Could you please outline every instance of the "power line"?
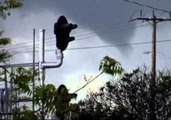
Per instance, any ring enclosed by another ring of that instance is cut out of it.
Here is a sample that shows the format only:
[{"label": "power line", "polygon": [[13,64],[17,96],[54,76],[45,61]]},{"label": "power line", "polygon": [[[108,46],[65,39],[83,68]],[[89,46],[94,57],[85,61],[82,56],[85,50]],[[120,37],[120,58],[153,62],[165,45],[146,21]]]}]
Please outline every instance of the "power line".
[{"label": "power line", "polygon": [[[110,25],[109,24],[106,28],[104,27],[105,28],[100,27],[100,29],[96,28],[95,30],[99,32],[99,31],[103,31],[102,32],[111,29],[109,30],[114,29],[116,29],[127,26],[129,25],[126,23],[122,23],[118,24],[116,26]],[[73,33],[74,36],[79,37],[86,36],[91,34],[95,34],[97,32],[84,32],[86,31],[82,32],[81,31],[81,35],[79,31],[79,33]],[[26,44],[33,44],[29,42],[31,41],[26,41],[28,42],[21,43],[13,44],[13,46],[16,46]],[[56,38],[54,37],[49,37],[45,39],[48,40],[52,40],[50,39],[54,40]],[[38,42],[38,40],[37,40],[34,42]]]},{"label": "power line", "polygon": [[[80,50],[95,49],[102,48],[117,47],[130,46],[143,45],[147,44],[151,44],[153,42],[135,42],[133,43],[129,43],[115,44],[105,45],[93,46],[79,47],[70,48],[66,49],[67,51],[74,50]],[[161,40],[155,41],[158,43],[160,43],[171,42],[171,39],[166,39],[168,40]],[[47,49],[49,50],[44,50],[47,51],[54,51],[54,49]],[[24,53],[27,52],[33,52],[31,51],[23,51]],[[38,52],[37,50],[36,52]]]},{"label": "power line", "polygon": [[[32,48],[32,44],[31,43],[27,44],[22,43],[24,44],[19,43],[21,44],[16,44],[11,47],[10,45],[8,49],[9,50],[13,51],[16,50],[31,49]],[[77,36],[77,40],[74,41],[78,41],[90,38],[97,36],[95,32],[93,32],[86,35],[85,35],[81,36],[83,35]],[[119,30],[128,30],[130,28],[135,27],[139,27],[147,25],[148,24],[139,24],[141,25],[131,26],[126,26],[126,28],[124,27],[120,28]],[[55,39],[57,38],[53,37],[55,38],[50,37],[50,39],[53,39],[50,41],[46,41],[46,46],[49,46],[54,45],[56,40]],[[109,29],[107,31],[107,29],[103,31],[101,31],[103,35],[108,34],[115,31],[119,31],[117,30],[119,29],[113,29],[115,28],[111,29],[113,28]],[[36,41],[36,45],[38,48],[38,41]],[[48,40],[49,40],[49,38],[45,39]]]},{"label": "power line", "polygon": [[[97,34],[95,33],[97,32],[83,32],[80,34],[81,33],[77,34],[72,34],[77,37],[79,38],[75,41],[81,40],[83,36],[83,40],[84,39],[90,36],[91,37]],[[32,46],[32,43],[29,41],[21,43],[19,43],[10,45],[10,48],[8,49],[14,49],[12,48],[17,49],[23,47],[24,48],[30,46]],[[121,24],[120,25],[119,27],[118,24],[116,28],[116,26],[111,26],[107,28],[102,28],[95,30],[101,32],[108,31],[114,29],[118,30],[116,29],[121,28],[121,26],[122,25],[122,27],[125,27],[126,24]],[[46,41],[46,43],[52,42],[56,42],[54,40],[57,38],[53,37],[48,37],[50,38],[46,38]],[[34,41],[37,43],[35,44],[38,44],[38,40]],[[49,41],[47,41],[47,40],[51,40]]]},{"label": "power line", "polygon": [[[114,26],[111,25],[110,27],[97,29],[96,31],[100,32],[104,34],[109,34],[111,32],[120,30],[127,30],[125,29],[124,29],[125,27],[129,28],[132,27],[136,27],[139,25],[135,26],[130,26],[126,24],[121,23],[121,24],[118,25],[118,24]],[[12,51],[15,50],[31,49],[32,48],[32,44],[29,40],[28,42],[15,44],[13,45],[11,45],[8,47],[7,48]],[[82,40],[94,37],[95,35],[96,37],[96,32],[87,32],[89,33],[85,32],[86,33],[82,32],[80,35],[80,33],[72,34],[75,35],[77,38],[78,39],[74,41],[77,41]],[[169,13],[171,12],[165,10],[156,8],[152,6],[141,4],[141,3],[129,0],[123,0],[123,1],[134,4],[145,7],[153,9],[160,11],[166,12]],[[54,45],[55,39],[55,37],[49,37],[51,38],[46,38],[46,40],[50,40],[51,41],[47,41],[45,42],[49,45],[47,46],[52,45]],[[36,45],[38,45],[38,40],[36,40]],[[145,25],[141,25],[139,26],[143,26]]]},{"label": "power line", "polygon": [[[108,28],[104,29],[105,28],[101,29],[98,29],[99,33],[100,31],[102,35],[103,33],[103,35],[108,34],[115,31],[125,30],[129,30],[128,29],[133,27],[133,28],[137,27],[141,27],[146,25],[148,25],[143,23],[139,24],[135,26],[127,26],[129,25],[119,24],[123,26],[121,27],[118,26],[117,28],[113,27],[110,27],[107,29]],[[30,42],[25,42],[28,44],[22,43],[11,45],[8,47],[6,48],[10,51],[16,51],[14,50],[21,51],[26,51],[26,49],[32,49],[32,43]],[[91,32],[89,33],[81,35],[80,33],[80,36],[78,35],[76,40],[74,41],[78,41],[86,39],[88,40],[88,38],[91,38],[97,36],[96,32]],[[53,37],[48,37],[50,38],[46,38],[46,41],[46,46],[49,46],[54,45],[56,40],[55,39],[57,38]],[[36,42],[36,47],[38,47],[38,39]],[[47,41],[47,40],[49,40],[51,41]]]},{"label": "power line", "polygon": [[169,14],[170,15],[171,15],[171,11],[166,11],[168,10],[161,9],[148,5],[147,5],[137,2],[129,0],[122,0],[128,3],[130,3],[140,6],[152,9],[158,11],[164,12]]},{"label": "power line", "polygon": [[[68,48],[68,50],[76,50],[87,49],[91,49],[104,48],[113,47],[117,47],[121,46],[119,47],[126,46],[132,46],[139,45],[150,44],[153,42],[136,42],[132,43],[128,43],[116,44],[105,45],[97,46],[81,47],[73,48]],[[157,43],[170,42],[171,42],[171,38],[170,40],[161,40],[157,41]]]}]

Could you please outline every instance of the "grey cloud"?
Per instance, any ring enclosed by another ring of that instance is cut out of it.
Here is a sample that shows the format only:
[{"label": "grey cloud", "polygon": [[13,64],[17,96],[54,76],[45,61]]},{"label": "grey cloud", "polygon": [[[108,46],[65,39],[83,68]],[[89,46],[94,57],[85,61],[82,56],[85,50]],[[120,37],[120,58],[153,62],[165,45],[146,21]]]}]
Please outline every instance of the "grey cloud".
[{"label": "grey cloud", "polygon": [[[49,17],[46,11],[48,11],[47,10],[56,14],[56,20],[59,16],[59,12],[60,13],[73,20],[80,26],[89,29],[97,34],[102,40],[108,44],[112,43],[113,44],[118,44],[127,43],[131,41],[131,38],[134,32],[135,25],[134,22],[130,23],[128,22],[133,12],[138,11],[141,9],[148,10],[152,10],[145,8],[145,7],[127,3],[122,0],[68,0],[35,0],[25,0],[24,3],[23,9],[18,11],[20,11],[21,12],[20,17],[24,17],[31,13],[34,13],[34,15],[39,14],[43,14],[43,13],[47,14],[47,18],[40,21],[44,22],[42,21],[48,21]],[[168,3],[166,1],[162,2],[152,1],[151,2],[147,1],[136,1],[144,4],[151,5],[155,7],[155,6],[162,9],[160,5],[164,6],[164,9],[168,10]],[[119,50],[124,53],[129,50],[130,46],[126,46],[128,47],[118,47]],[[86,36],[80,33],[80,36],[82,36],[86,38],[87,34]],[[133,17],[139,17],[136,13]],[[49,25],[53,26],[53,23],[49,23]]]},{"label": "grey cloud", "polygon": [[[133,4],[127,3],[122,0],[66,0],[25,0],[23,8],[18,10],[16,13],[17,17],[13,17],[13,26],[9,29],[14,31],[18,35],[29,36],[33,33],[31,32],[28,34],[27,28],[32,29],[33,26],[45,28],[52,32],[54,23],[60,15],[64,14],[67,18],[71,19],[80,26],[84,28],[88,29],[92,31],[97,35],[107,44],[119,44],[131,42],[131,38],[134,32],[135,27],[135,22],[128,22],[131,17],[138,17],[138,12],[141,8],[145,12],[151,10],[144,7]],[[140,1],[135,1],[147,5],[151,5],[160,9],[164,9],[169,10],[169,1],[144,1],[138,0]],[[118,48],[123,54],[130,50],[131,46],[123,47],[118,46]],[[80,32],[78,35],[78,39],[83,38],[89,37],[89,34],[84,34]],[[18,27],[18,32],[16,32],[14,28]],[[137,14],[131,15],[136,11]],[[24,22],[17,23],[21,21],[21,20]],[[84,39],[85,44],[86,39]],[[87,44],[89,42],[87,39]]]},{"label": "grey cloud", "polygon": [[[54,13],[54,14],[57,13],[56,20],[59,16],[58,12],[59,13],[63,14],[67,17],[73,20],[80,26],[89,29],[94,32],[107,44],[115,44],[128,43],[134,31],[134,27],[133,29],[134,24],[132,23],[128,23],[130,17],[132,12],[132,6],[130,6],[121,0],[107,0],[109,1],[101,0],[71,0],[49,0],[51,1],[45,0],[27,0],[25,2],[21,16],[25,17],[28,13],[33,12],[37,14],[41,13],[46,10],[48,10]],[[122,50],[123,48],[118,47],[121,51],[122,52],[129,49],[131,47],[127,47]],[[80,35],[86,37],[85,35],[81,35],[81,32]],[[128,30],[129,26],[131,28]],[[47,19],[45,20],[48,20],[48,16]]]}]

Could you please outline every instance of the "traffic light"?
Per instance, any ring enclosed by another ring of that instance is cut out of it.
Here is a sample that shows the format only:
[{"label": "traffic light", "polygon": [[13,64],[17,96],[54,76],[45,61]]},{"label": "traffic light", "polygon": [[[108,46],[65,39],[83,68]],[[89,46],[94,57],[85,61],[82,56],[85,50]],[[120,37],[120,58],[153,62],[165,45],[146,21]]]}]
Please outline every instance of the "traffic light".
[{"label": "traffic light", "polygon": [[58,97],[60,97],[61,102],[62,103],[60,104],[65,103],[69,104],[70,100],[77,97],[77,94],[73,93],[68,93],[68,90],[65,85],[61,84],[63,85],[60,85],[57,91]]},{"label": "traffic light", "polygon": [[71,30],[75,29],[76,27],[77,29],[77,25],[76,24],[68,23],[68,22],[65,16],[60,16],[57,21],[54,25],[54,33],[56,36],[56,47],[62,51],[64,51],[67,47],[69,42],[73,41],[74,39],[75,41],[75,37],[71,36],[70,35]]},{"label": "traffic light", "polygon": [[62,84],[62,86],[61,84],[57,90],[55,99],[55,103],[56,115],[57,116],[61,119],[59,120],[63,120],[64,117],[67,111],[67,110],[71,110],[71,107],[69,103],[70,103],[71,99],[76,98],[77,96],[77,94],[73,93],[68,93],[68,90],[65,85]]}]

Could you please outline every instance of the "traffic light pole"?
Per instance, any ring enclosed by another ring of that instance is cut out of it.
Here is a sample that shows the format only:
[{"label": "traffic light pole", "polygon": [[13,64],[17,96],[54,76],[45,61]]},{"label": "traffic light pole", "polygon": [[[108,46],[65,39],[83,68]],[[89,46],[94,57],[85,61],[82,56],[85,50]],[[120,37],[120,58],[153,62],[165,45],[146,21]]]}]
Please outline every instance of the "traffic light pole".
[{"label": "traffic light pole", "polygon": [[[44,91],[44,87],[45,75],[45,70],[42,66],[42,62],[43,64],[45,60],[45,54],[44,53],[45,47],[44,42],[45,44],[44,40],[45,42],[45,30],[44,29],[40,29],[39,32],[39,71],[40,81],[42,81],[42,86]],[[40,119],[45,120],[44,105],[44,99],[43,101],[44,97],[43,95],[42,98],[42,111],[41,112],[42,118]]]},{"label": "traffic light pole", "polygon": [[[63,62],[63,55],[61,51],[60,49],[59,51],[58,47],[55,52],[57,60],[56,62],[45,62],[45,31],[44,29],[40,29],[39,32],[39,72],[40,80],[42,81],[42,85],[44,89],[45,82],[44,84],[45,78],[45,69],[48,68],[56,68],[61,66]],[[44,107],[43,98],[42,101],[42,120],[46,119],[45,118],[44,111]]]},{"label": "traffic light pole", "polygon": [[[61,66],[63,62],[63,55],[62,51],[64,51],[67,47],[69,42],[70,42],[76,38],[70,36],[70,31],[74,29],[78,27],[77,26],[76,24],[68,23],[67,18],[66,20],[65,16],[60,16],[57,22],[54,26],[54,33],[56,36],[56,48],[55,52],[57,60],[56,62],[45,62],[45,31],[44,29],[40,29],[39,32],[39,73],[40,79],[42,82],[43,89],[44,89],[45,73],[45,69],[48,68],[57,68]],[[45,120],[44,105],[44,96],[42,96],[42,120]]]},{"label": "traffic light pole", "polygon": [[[55,62],[45,62],[45,31],[44,29],[40,29],[39,32],[39,70],[40,74],[41,74],[43,73],[44,75],[44,70],[47,68],[56,68],[61,66],[63,62],[63,54],[61,50],[57,48],[56,48],[55,52],[57,61]],[[41,79],[42,75],[40,75],[40,77]]]},{"label": "traffic light pole", "polygon": [[[32,64],[33,68],[33,74],[32,78],[33,76],[32,81],[33,84],[31,85],[33,85],[32,88],[34,92],[35,88],[35,41],[36,37],[35,36],[36,31],[37,30],[33,29],[33,66]],[[33,93],[32,100],[33,98],[32,105],[32,111],[34,112],[35,111],[34,107],[35,109],[35,103],[34,98],[35,94],[33,91]]]},{"label": "traffic light pole", "polygon": [[45,34],[45,30],[42,30],[42,28],[39,32],[39,67],[40,69],[49,68],[56,68],[61,66],[63,62],[63,54],[61,50],[57,48],[56,48],[55,52],[57,61],[55,62],[45,62],[45,56],[44,58],[45,54],[45,37],[44,39]]}]

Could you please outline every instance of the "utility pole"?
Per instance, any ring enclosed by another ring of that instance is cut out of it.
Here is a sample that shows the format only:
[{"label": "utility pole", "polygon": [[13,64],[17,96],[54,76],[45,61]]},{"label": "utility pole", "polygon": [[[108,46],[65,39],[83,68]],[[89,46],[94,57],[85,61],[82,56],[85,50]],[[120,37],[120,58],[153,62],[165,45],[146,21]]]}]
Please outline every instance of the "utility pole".
[{"label": "utility pole", "polygon": [[139,17],[141,18],[132,19],[131,21],[139,20],[146,21],[152,21],[153,32],[152,33],[152,47],[151,54],[152,52],[151,57],[151,74],[152,76],[150,82],[150,99],[151,97],[149,106],[150,108],[150,113],[149,120],[155,120],[157,119],[156,116],[155,112],[156,110],[155,100],[156,96],[155,90],[156,84],[156,29],[157,23],[164,21],[171,21],[171,20],[169,17],[168,19],[162,18],[157,18],[153,10],[152,17],[153,18],[147,18]]}]

